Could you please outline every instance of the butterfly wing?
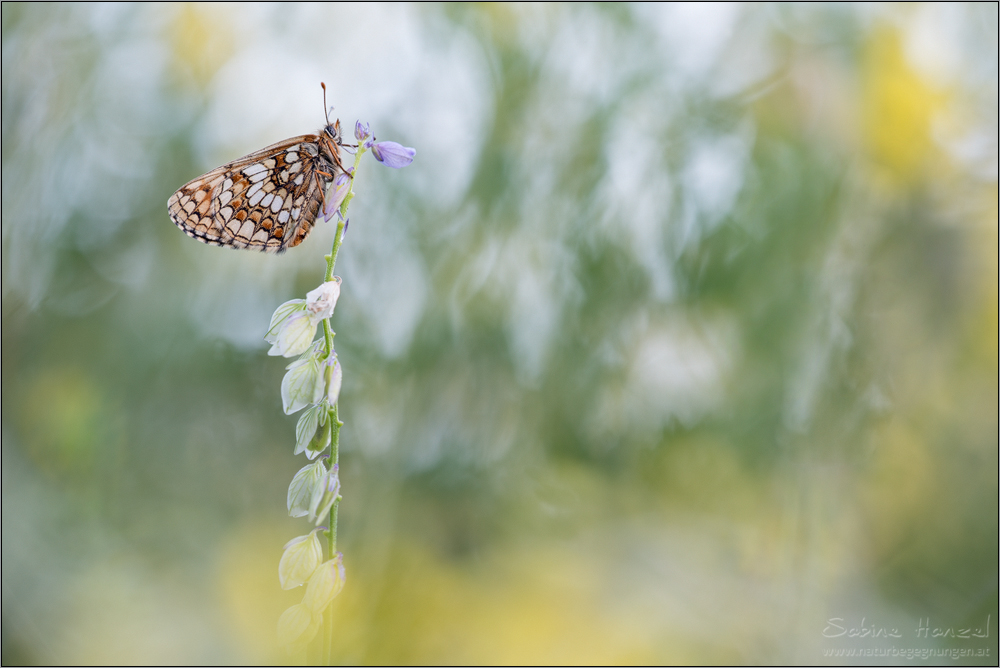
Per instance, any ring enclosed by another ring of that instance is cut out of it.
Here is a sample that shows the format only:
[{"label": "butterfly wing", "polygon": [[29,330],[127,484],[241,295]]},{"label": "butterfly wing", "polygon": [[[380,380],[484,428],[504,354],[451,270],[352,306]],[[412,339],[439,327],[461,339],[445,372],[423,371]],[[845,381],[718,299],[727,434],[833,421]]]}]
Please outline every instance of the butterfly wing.
[{"label": "butterfly wing", "polygon": [[278,252],[300,244],[309,233],[319,212],[326,187],[334,174],[320,166],[319,135],[311,134],[284,140],[217,168],[181,187],[168,201],[168,212],[173,222],[188,235],[207,244],[237,248],[248,248],[269,252]]}]

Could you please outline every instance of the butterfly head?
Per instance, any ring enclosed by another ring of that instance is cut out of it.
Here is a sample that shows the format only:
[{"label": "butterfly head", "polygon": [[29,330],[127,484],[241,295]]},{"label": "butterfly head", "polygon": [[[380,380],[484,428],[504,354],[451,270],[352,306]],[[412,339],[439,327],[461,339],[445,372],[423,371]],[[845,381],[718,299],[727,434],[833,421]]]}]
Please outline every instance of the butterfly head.
[{"label": "butterfly head", "polygon": [[322,132],[338,146],[342,144],[342,138],[340,122],[338,118],[335,123],[327,123]]}]

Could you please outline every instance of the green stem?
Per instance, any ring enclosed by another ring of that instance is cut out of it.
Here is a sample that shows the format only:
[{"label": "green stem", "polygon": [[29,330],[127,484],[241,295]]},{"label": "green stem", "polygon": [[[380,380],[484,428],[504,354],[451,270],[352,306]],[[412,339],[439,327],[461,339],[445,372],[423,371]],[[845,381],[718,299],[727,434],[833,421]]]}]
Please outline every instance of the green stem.
[{"label": "green stem", "polygon": [[[324,628],[322,661],[329,665],[333,665],[333,641],[334,629],[333,606],[332,601],[324,612],[328,621]],[[343,423],[339,421],[337,404],[331,409],[327,419],[332,422],[330,467],[339,467],[339,431]],[[328,520],[329,529],[326,533],[328,541],[328,551],[330,559],[334,558],[337,552],[336,545],[338,514],[339,503],[341,498],[338,494],[331,508]]]},{"label": "green stem", "polygon": [[[324,612],[328,621],[324,629],[323,651],[322,660],[328,665],[333,665],[333,640],[334,630],[333,605],[332,601]],[[330,466],[339,468],[339,435],[340,429],[343,425],[338,416],[338,407],[336,403],[332,408],[327,418],[332,424]],[[338,509],[341,498],[339,494],[334,501],[329,514],[327,535],[329,559],[334,559],[337,553],[336,543],[337,537]]]},{"label": "green stem", "polygon": [[[354,196],[353,185],[361,155],[367,150],[359,146],[355,156],[354,166],[350,173],[351,179],[350,188],[340,207],[340,216],[331,251],[325,258],[327,263],[324,282],[333,280],[335,263],[344,235],[347,208]],[[328,418],[331,422],[330,466],[339,468],[339,433],[343,424],[339,419],[338,403],[331,408]],[[327,536],[329,558],[333,559],[337,553],[337,530],[339,505],[341,498],[338,494],[329,512]],[[333,664],[333,644],[334,624],[331,603],[325,612],[329,621],[324,630],[323,651],[323,658],[329,666]],[[323,326],[326,354],[328,358],[333,352],[333,339],[335,335],[328,319],[323,319]]]},{"label": "green stem", "polygon": [[[332,408],[328,417],[331,422],[331,443],[330,464],[331,468],[339,468],[339,436],[340,428],[344,424],[339,420],[338,411],[338,405],[335,404]],[[336,554],[336,541],[338,516],[337,511],[339,506],[340,496],[338,495],[330,509],[328,524],[329,557],[332,559]]]},{"label": "green stem", "polygon": [[325,256],[327,263],[327,268],[324,281],[327,282],[333,280],[333,271],[339,249],[342,243],[345,226],[345,221],[343,219],[339,220],[332,248],[331,253]]}]

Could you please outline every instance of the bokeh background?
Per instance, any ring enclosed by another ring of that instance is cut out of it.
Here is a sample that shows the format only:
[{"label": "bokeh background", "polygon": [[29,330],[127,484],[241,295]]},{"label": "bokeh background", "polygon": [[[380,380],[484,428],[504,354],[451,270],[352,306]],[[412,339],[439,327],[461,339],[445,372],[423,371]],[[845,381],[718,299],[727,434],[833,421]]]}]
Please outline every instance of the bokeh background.
[{"label": "bokeh background", "polygon": [[[317,661],[315,648],[288,656],[275,642],[276,619],[302,592],[280,590],[276,571],[283,544],[309,527],[285,516],[286,485],[306,460],[292,455],[295,419],[281,411],[282,359],[267,357],[263,338],[272,310],[320,283],[334,227],[322,224],[303,245],[278,257],[204,246],[184,236],[167,218],[166,198],[186,181],[228,160],[323,124],[322,80],[346,127],[366,119],[378,135],[418,149],[415,164],[398,172],[364,160],[337,269],[344,290],[333,322],[344,372],[340,543],[349,580],[336,605],[335,661],[351,663],[997,663],[998,587],[998,20],[997,5],[390,5],[4,5],[2,11],[2,663],[252,663]],[[942,650],[929,658],[898,653]]]}]

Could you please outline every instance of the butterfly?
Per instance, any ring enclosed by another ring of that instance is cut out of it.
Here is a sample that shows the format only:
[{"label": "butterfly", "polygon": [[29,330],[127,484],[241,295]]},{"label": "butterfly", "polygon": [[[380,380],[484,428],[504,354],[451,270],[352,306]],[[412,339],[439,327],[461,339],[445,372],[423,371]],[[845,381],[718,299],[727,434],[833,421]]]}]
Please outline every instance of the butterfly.
[{"label": "butterfly", "polygon": [[[338,172],[347,173],[340,160],[341,132],[339,119],[331,125],[327,111],[326,125],[315,133],[297,136],[271,145],[221,166],[185,184],[170,197],[167,204],[170,219],[190,237],[211,245],[254,249],[266,252],[279,252],[298,245],[307,237],[324,206],[327,188]],[[322,83],[326,107],[326,87]]]}]

